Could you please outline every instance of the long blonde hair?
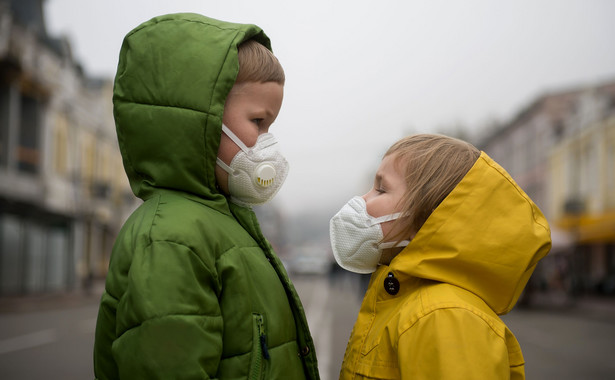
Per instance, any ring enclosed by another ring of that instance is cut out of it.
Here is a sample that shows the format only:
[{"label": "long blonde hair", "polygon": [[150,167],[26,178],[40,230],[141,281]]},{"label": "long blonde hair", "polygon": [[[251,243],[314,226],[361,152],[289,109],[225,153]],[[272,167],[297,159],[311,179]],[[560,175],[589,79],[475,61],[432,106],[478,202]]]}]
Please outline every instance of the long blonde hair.
[{"label": "long blonde hair", "polygon": [[405,217],[396,220],[391,231],[399,231],[392,236],[385,237],[386,241],[408,239],[416,234],[431,214],[456,186],[472,167],[480,155],[480,151],[471,144],[461,140],[442,135],[428,134],[418,134],[401,139],[389,148],[384,157],[394,155],[396,165],[403,170],[407,187],[406,192],[398,205]]}]

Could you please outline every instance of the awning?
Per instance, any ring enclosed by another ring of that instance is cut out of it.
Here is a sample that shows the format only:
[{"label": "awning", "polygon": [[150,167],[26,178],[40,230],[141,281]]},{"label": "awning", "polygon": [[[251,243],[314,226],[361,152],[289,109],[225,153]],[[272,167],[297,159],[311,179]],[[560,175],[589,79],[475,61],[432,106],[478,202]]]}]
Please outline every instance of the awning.
[{"label": "awning", "polygon": [[615,243],[615,211],[596,215],[583,214],[576,216],[568,215],[559,220],[556,225],[570,233],[578,243]]}]

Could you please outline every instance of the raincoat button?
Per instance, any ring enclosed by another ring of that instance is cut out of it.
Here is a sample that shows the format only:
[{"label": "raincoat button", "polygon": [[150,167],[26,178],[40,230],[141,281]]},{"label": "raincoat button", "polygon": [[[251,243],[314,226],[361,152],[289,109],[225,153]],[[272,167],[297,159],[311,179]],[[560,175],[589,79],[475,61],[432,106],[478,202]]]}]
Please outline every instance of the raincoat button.
[{"label": "raincoat button", "polygon": [[392,272],[391,271],[386,279],[385,277],[384,283],[384,287],[386,292],[391,295],[395,295],[399,292],[400,288],[400,284],[398,280],[394,276]]},{"label": "raincoat button", "polygon": [[307,356],[309,354],[310,350],[308,346],[306,346],[302,348],[300,354],[301,352],[301,356]]}]

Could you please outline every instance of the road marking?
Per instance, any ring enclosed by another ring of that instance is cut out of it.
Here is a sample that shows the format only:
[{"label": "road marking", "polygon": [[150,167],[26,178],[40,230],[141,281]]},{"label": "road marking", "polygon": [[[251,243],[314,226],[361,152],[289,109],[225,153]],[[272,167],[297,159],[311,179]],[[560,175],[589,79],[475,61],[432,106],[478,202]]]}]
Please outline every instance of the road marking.
[{"label": "road marking", "polygon": [[327,307],[329,300],[330,291],[328,288],[328,283],[325,278],[317,281],[313,287],[309,299],[309,303],[306,308],[306,317],[312,333],[318,359],[318,364],[321,380],[328,380],[330,361],[331,331],[333,319],[330,311]]},{"label": "road marking", "polygon": [[331,356],[331,352],[332,344],[331,340],[332,334],[331,332],[333,324],[333,316],[331,313],[327,313],[325,317],[321,322],[320,332],[316,338],[317,340],[317,345],[316,352],[318,356],[318,364],[321,380],[328,380],[330,376]]},{"label": "road marking", "polygon": [[55,342],[57,339],[57,333],[55,329],[47,329],[31,333],[0,341],[0,354],[4,354],[12,352],[36,347]]}]

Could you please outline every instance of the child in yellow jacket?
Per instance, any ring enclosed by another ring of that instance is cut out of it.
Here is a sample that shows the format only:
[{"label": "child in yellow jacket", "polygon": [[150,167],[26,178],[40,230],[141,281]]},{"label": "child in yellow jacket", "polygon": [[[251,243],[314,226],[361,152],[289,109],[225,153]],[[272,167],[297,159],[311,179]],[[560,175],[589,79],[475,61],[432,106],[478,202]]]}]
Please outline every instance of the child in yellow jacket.
[{"label": "child in yellow jacket", "polygon": [[547,254],[551,245],[549,226],[541,211],[513,180],[507,172],[483,152],[466,142],[441,135],[415,135],[400,140],[387,151],[376,174],[373,187],[366,195],[354,197],[331,219],[330,230],[333,253],[340,266],[355,273],[373,273],[345,353],[340,379],[524,379],[524,361],[518,341],[499,317],[512,309],[539,260]]}]

